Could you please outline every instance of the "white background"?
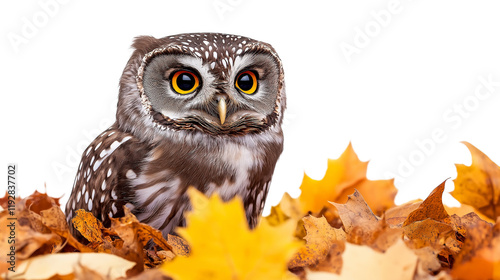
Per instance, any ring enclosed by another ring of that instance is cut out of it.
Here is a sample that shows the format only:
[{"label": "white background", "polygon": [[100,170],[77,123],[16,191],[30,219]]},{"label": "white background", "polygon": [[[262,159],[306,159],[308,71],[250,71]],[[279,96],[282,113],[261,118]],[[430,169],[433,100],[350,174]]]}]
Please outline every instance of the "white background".
[{"label": "white background", "polygon": [[[443,180],[456,177],[455,163],[470,163],[470,155],[461,141],[469,141],[500,164],[500,135],[498,131],[500,112],[500,86],[496,85],[488,92],[481,83],[481,78],[500,82],[500,3],[496,1],[367,0],[363,1],[251,1],[229,0],[179,1],[91,1],[63,0],[13,1],[0,3],[1,53],[1,159],[5,172],[8,163],[18,163],[18,185],[22,197],[45,187],[51,196],[62,196],[63,204],[69,195],[81,153],[95,136],[114,122],[120,75],[132,51],[129,46],[136,35],[152,35],[157,37],[186,32],[221,32],[243,35],[271,43],[284,61],[288,100],[285,128],[285,150],[277,166],[266,209],[278,203],[285,190],[297,197],[304,172],[319,180],[325,172],[327,158],[337,158],[351,141],[361,160],[369,160],[368,179],[384,179],[396,176],[397,203],[424,197]],[[445,201],[449,204],[457,203],[446,193]],[[442,133],[439,139],[431,140],[434,133]],[[453,190],[453,183],[448,181],[447,191]]]}]

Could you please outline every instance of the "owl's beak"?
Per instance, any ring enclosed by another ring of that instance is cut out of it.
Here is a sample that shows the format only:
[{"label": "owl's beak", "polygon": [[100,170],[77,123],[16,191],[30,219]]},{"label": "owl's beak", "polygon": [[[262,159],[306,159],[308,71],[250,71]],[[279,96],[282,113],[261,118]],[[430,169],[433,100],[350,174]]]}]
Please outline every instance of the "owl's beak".
[{"label": "owl's beak", "polygon": [[223,97],[219,99],[218,106],[219,115],[221,123],[222,124],[224,124],[226,117],[227,108],[226,101],[224,97]]}]

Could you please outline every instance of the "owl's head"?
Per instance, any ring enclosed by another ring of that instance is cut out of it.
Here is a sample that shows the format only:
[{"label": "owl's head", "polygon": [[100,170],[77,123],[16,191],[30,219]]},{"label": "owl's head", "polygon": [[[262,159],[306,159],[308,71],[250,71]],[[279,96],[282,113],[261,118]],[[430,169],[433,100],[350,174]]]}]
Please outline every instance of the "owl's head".
[{"label": "owl's head", "polygon": [[120,95],[117,114],[118,126],[127,131],[140,130],[147,135],[148,130],[178,131],[182,130],[194,133],[200,133],[216,136],[225,135],[230,137],[235,136],[261,133],[267,130],[281,131],[281,125],[285,103],[284,76],[280,58],[269,44],[240,36],[215,33],[194,33],[170,36],[159,39],[147,36],[137,38],[132,46],[135,50],[123,73],[120,85]]}]

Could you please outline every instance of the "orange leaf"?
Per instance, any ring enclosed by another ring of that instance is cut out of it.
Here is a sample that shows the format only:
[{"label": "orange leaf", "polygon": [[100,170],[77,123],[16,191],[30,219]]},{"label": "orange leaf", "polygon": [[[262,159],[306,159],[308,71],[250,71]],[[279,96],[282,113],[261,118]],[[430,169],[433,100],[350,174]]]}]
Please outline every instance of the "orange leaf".
[{"label": "orange leaf", "polygon": [[471,153],[472,157],[472,162],[471,166],[466,166],[462,164],[456,164],[458,176],[455,180],[455,190],[451,192],[452,196],[462,203],[470,205],[476,208],[481,213],[494,220],[500,216],[500,167],[496,164],[487,156],[471,144],[467,142],[462,142],[467,146]]},{"label": "orange leaf", "polygon": [[422,203],[418,208],[409,214],[408,218],[404,222],[403,226],[406,226],[417,221],[422,221],[427,219],[431,219],[437,221],[449,222],[449,216],[444,207],[442,201],[442,195],[444,191],[445,183],[446,181],[443,182],[431,192],[431,193]]},{"label": "orange leaf", "polygon": [[76,230],[87,240],[92,243],[101,243],[103,242],[101,229],[103,228],[102,223],[93,216],[92,213],[86,211],[82,209],[76,210],[75,217],[71,220]]},{"label": "orange leaf", "polygon": [[68,225],[66,221],[66,218],[59,206],[53,206],[49,209],[40,211],[41,216],[41,220],[43,224],[53,232],[66,239],[68,243],[76,249],[77,249],[81,252],[93,252],[93,250],[82,244],[70,233]]},{"label": "orange leaf", "polygon": [[56,206],[60,206],[59,202],[59,198],[54,198],[50,197],[45,193],[41,193],[37,191],[35,191],[35,193],[29,196],[25,199],[26,202],[26,206],[32,211],[38,214],[43,210],[46,210],[50,208],[55,205]]},{"label": "orange leaf", "polygon": [[491,246],[483,247],[469,260],[459,265],[455,265],[451,272],[451,277],[452,275],[455,279],[468,280],[477,280],[500,279],[500,236],[499,236],[491,242]]},{"label": "orange leaf", "polygon": [[366,178],[366,174],[368,162],[361,162],[358,158],[353,149],[351,144],[350,144],[338,160],[333,160],[329,159],[327,171],[323,179],[318,181],[311,178],[305,174],[300,188],[302,192],[299,198],[302,210],[305,214],[309,211],[316,213],[320,212],[324,207],[331,208],[329,201],[342,203],[346,201],[348,195],[357,189],[368,198],[367,203],[376,213],[381,213],[388,208],[394,205],[393,201],[397,191],[392,180],[385,180],[371,181]]}]

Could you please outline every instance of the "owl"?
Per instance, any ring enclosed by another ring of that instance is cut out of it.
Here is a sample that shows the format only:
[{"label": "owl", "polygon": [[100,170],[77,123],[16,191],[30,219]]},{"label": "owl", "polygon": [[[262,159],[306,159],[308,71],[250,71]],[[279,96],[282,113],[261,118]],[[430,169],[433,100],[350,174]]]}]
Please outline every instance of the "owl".
[{"label": "owl", "polygon": [[124,205],[142,222],[160,230],[164,236],[175,231],[176,227],[185,225],[184,213],[191,208],[186,190],[192,186],[208,196],[216,192],[226,201],[238,195],[242,199],[250,228],[255,226],[262,211],[276,163],[283,149],[283,134],[281,126],[286,103],[284,74],[281,60],[272,46],[263,42],[240,36],[216,33],[193,33],[175,35],[158,39],[148,36],[137,37],[132,46],[134,50],[121,76],[115,123],[95,139],[82,154],[71,195],[66,206],[66,214],[69,222],[77,209],[84,209],[103,221],[105,226],[110,225],[110,217],[124,216]]}]

